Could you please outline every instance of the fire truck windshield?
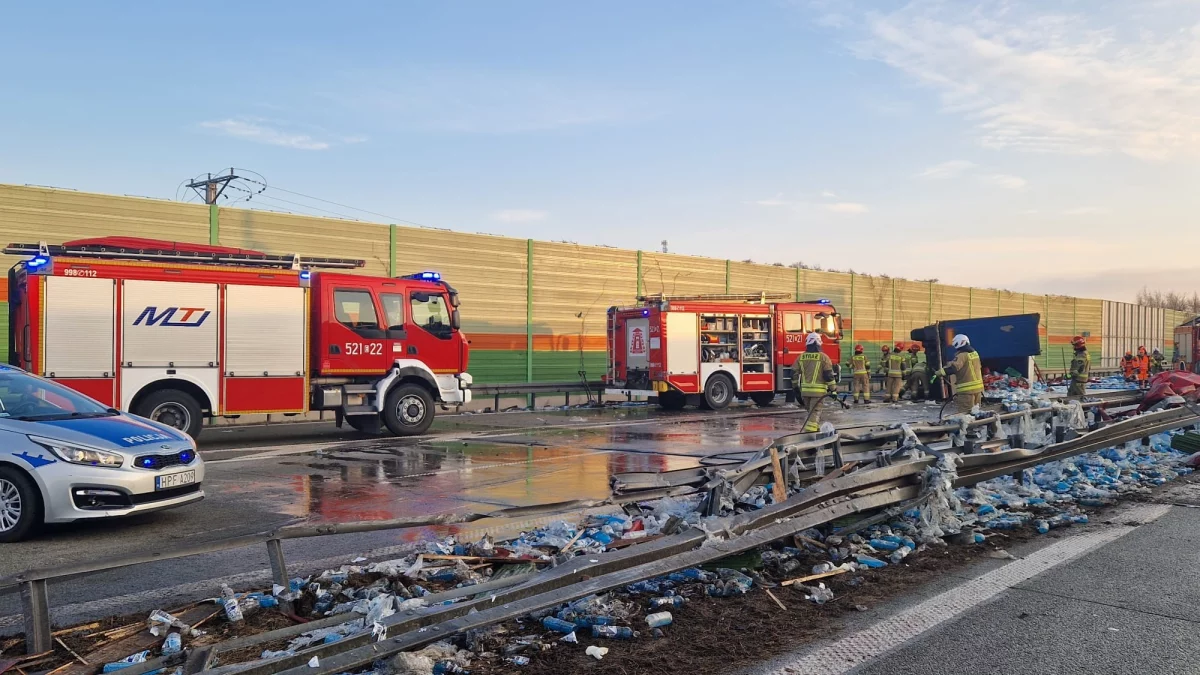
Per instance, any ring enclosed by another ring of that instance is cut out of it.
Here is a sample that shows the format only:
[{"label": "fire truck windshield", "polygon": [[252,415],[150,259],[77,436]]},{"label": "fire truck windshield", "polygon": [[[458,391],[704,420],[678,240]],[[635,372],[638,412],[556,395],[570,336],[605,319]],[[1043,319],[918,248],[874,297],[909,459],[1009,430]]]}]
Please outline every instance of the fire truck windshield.
[{"label": "fire truck windshield", "polygon": [[840,339],[842,334],[840,315],[836,313],[831,314],[817,313],[814,317],[814,326],[815,330],[830,338]]}]

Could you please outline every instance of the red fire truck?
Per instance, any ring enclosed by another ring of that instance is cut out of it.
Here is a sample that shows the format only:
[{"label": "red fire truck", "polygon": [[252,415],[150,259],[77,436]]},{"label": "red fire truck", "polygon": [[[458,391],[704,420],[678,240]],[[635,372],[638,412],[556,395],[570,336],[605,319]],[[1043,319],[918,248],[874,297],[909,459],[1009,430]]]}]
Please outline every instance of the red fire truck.
[{"label": "red fire truck", "polygon": [[435,405],[460,406],[471,400],[467,341],[459,329],[458,294],[434,272],[425,272],[393,279],[316,270],[361,268],[363,260],[267,255],[256,251],[126,237],[109,237],[68,242],[62,245],[10,244],[5,253],[30,256],[9,270],[10,363],[73,388],[104,403],[198,435],[204,417],[333,410],[337,421],[362,431],[379,432],[382,425],[399,436],[423,433],[433,421]]},{"label": "red fire truck", "polygon": [[629,308],[612,307],[608,310],[607,331],[608,366],[606,379],[609,393],[655,398],[664,409],[679,409],[691,403],[718,410],[728,405],[736,397],[749,398],[761,406],[769,405],[778,392],[791,392],[792,364],[804,350],[807,333],[816,331],[824,336],[823,350],[836,364],[840,361],[841,317],[827,299],[804,302],[774,302],[788,296],[755,295],[657,296],[639,298],[640,304]]}]

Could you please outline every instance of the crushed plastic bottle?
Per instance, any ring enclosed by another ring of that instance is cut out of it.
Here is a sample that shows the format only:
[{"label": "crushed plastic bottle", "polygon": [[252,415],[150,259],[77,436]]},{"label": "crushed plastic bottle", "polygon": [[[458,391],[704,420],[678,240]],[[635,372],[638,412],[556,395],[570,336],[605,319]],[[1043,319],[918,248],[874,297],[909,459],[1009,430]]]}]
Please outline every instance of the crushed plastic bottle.
[{"label": "crushed plastic bottle", "polygon": [[179,653],[182,649],[182,639],[180,634],[176,632],[172,632],[167,635],[161,648],[162,655],[167,655]]},{"label": "crushed plastic bottle", "polygon": [[855,557],[856,562],[861,565],[874,569],[886,567],[887,563],[879,559],[866,555],[860,554]]},{"label": "crushed plastic bottle", "polygon": [[812,600],[815,604],[822,605],[829,601],[834,599],[834,595],[831,589],[827,588],[822,582],[816,587],[805,587],[805,590],[808,591],[807,599]]},{"label": "crushed plastic bottle", "polygon": [[667,611],[660,612],[646,615],[646,623],[651,628],[657,628],[671,624],[673,621],[673,617],[671,613]]},{"label": "crushed plastic bottle", "polygon": [[636,635],[631,628],[619,626],[603,625],[592,625],[591,629],[593,638],[626,639],[633,639]]},{"label": "crushed plastic bottle", "polygon": [[150,650],[146,650],[131,655],[115,662],[106,663],[102,669],[102,673],[112,673],[129,667],[135,664],[142,663],[148,659],[150,654]]},{"label": "crushed plastic bottle", "polygon": [[565,634],[573,634],[577,627],[575,623],[563,620],[553,616],[547,616],[542,619],[542,623],[543,627],[549,630]]},{"label": "crushed plastic bottle", "polygon": [[894,551],[900,548],[901,544],[892,541],[880,539],[870,539],[869,544],[877,550],[890,551]]},{"label": "crushed plastic bottle", "polygon": [[244,618],[243,613],[235,594],[227,584],[222,584],[221,591],[221,603],[223,607],[226,618],[231,622],[241,622]]},{"label": "crushed plastic bottle", "polygon": [[676,608],[680,607],[684,604],[685,600],[682,596],[670,596],[666,597],[651,598],[650,602],[651,606],[655,608],[668,607],[672,607]]},{"label": "crushed plastic bottle", "polygon": [[890,554],[889,561],[893,564],[898,564],[904,560],[912,551],[911,547],[906,546],[901,546]]},{"label": "crushed plastic bottle", "polygon": [[508,658],[509,661],[514,665],[523,667],[528,665],[531,661],[528,657],[519,655],[515,655]]}]

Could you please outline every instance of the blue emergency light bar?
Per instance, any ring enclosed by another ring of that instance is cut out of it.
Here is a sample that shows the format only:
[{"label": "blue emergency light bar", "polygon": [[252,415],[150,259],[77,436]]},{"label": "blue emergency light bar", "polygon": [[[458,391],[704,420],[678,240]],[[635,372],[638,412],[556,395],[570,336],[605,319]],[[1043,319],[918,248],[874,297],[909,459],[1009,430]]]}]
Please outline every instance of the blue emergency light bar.
[{"label": "blue emergency light bar", "polygon": [[311,279],[311,271],[307,270],[303,270],[299,272],[299,278],[302,280],[307,280]]},{"label": "blue emergency light bar", "polygon": [[42,256],[37,256],[27,261],[27,267],[30,269],[35,269],[49,264],[50,260],[48,257]]},{"label": "blue emergency light bar", "polygon": [[641,314],[644,317],[648,317],[650,314],[650,310],[648,309],[642,309]]},{"label": "blue emergency light bar", "polygon": [[405,279],[435,281],[440,281],[441,277],[440,273],[431,271],[426,271],[400,277]]},{"label": "blue emergency light bar", "polygon": [[830,300],[825,298],[821,298],[816,301],[820,304],[830,304]]}]

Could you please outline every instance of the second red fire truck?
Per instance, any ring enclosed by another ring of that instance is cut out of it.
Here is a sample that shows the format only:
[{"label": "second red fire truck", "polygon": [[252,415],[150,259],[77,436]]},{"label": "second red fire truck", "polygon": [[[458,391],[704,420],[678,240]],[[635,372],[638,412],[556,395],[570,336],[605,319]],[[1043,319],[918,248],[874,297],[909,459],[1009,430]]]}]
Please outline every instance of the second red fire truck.
[{"label": "second red fire truck", "polygon": [[827,299],[804,302],[778,302],[787,296],[760,295],[654,296],[641,298],[639,305],[627,308],[613,307],[608,310],[607,338],[608,364],[606,380],[611,393],[655,398],[664,409],[679,409],[690,403],[713,409],[724,408],[736,398],[749,398],[759,405],[769,405],[777,394],[792,391],[792,364],[804,350],[807,333],[816,332],[824,337],[822,349],[836,365],[840,361],[841,317]]},{"label": "second red fire truck", "polygon": [[433,271],[393,278],[332,272],[364,266],[361,260],[270,255],[248,250],[111,236],[61,244],[11,244],[5,253],[29,256],[9,270],[10,364],[73,388],[109,406],[147,417],[198,436],[204,417],[275,413],[296,414],[327,409],[356,429],[375,433],[383,427],[398,435],[422,434],[432,422],[436,407],[461,406],[471,401],[467,340],[460,330],[458,294]]}]

